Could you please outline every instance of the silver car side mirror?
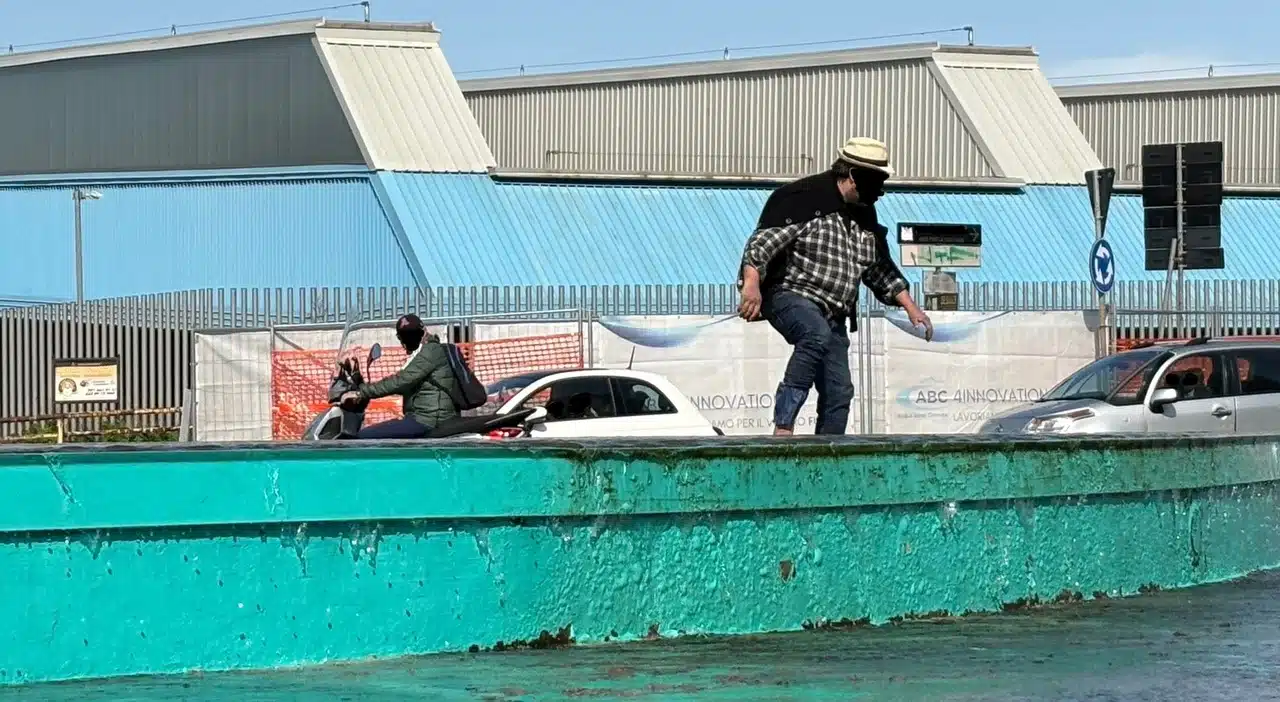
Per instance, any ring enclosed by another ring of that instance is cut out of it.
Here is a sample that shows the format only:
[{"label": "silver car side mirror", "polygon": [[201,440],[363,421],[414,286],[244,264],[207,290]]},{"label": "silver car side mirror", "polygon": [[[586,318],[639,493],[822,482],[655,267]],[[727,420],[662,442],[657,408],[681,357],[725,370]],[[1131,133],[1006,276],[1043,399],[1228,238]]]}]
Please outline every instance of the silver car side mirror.
[{"label": "silver car side mirror", "polygon": [[1178,392],[1175,388],[1165,388],[1159,388],[1154,391],[1151,397],[1150,404],[1151,409],[1157,411],[1161,410],[1164,406],[1178,401]]}]

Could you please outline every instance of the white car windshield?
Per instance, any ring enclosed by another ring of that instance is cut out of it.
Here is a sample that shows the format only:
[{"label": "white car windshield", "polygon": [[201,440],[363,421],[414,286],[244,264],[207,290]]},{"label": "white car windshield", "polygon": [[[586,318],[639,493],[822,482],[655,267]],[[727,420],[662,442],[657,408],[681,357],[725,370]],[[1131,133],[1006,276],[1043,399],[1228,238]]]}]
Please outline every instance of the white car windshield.
[{"label": "white car windshield", "polygon": [[1165,349],[1152,347],[1127,352],[1100,359],[1085,366],[1068,377],[1040,398],[1040,402],[1087,399],[1101,400],[1117,405],[1137,404],[1141,399],[1142,394],[1159,364],[1156,359],[1163,359],[1168,353]]}]

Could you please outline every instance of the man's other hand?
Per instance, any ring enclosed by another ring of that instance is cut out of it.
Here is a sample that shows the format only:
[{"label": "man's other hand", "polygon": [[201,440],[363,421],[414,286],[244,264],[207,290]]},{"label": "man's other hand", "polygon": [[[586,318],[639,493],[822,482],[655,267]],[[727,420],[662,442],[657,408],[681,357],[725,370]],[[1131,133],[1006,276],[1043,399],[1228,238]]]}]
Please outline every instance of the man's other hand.
[{"label": "man's other hand", "polygon": [[760,289],[760,278],[758,270],[749,264],[742,267],[742,275],[741,298],[738,310],[740,317],[748,321],[753,321],[759,318],[762,305],[762,297]]},{"label": "man's other hand", "polygon": [[740,317],[748,321],[753,321],[759,318],[762,304],[762,296],[758,284],[746,283],[743,287],[741,293],[741,301],[738,309]]}]

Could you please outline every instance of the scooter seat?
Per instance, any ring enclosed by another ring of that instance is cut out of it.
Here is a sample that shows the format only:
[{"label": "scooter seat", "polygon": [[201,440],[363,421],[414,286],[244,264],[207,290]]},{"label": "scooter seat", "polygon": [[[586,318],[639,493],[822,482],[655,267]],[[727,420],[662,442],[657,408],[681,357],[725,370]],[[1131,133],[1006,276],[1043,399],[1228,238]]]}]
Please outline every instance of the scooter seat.
[{"label": "scooter seat", "polygon": [[534,413],[534,408],[520,410],[506,414],[491,414],[468,417],[458,417],[447,420],[431,430],[425,437],[431,439],[444,438],[467,434],[483,434],[498,429],[518,426]]}]

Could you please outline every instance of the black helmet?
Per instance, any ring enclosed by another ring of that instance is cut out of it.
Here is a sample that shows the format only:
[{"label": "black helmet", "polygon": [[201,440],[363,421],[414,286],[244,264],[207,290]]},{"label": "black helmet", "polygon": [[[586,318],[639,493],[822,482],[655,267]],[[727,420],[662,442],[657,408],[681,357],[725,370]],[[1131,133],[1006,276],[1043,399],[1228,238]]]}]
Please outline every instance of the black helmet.
[{"label": "black helmet", "polygon": [[421,343],[425,332],[425,328],[422,321],[416,314],[406,314],[399,318],[396,325],[396,336],[409,352],[413,352]]},{"label": "black helmet", "polygon": [[404,330],[408,330],[421,331],[425,329],[422,321],[416,314],[405,314],[398,319],[397,324],[397,331]]}]

